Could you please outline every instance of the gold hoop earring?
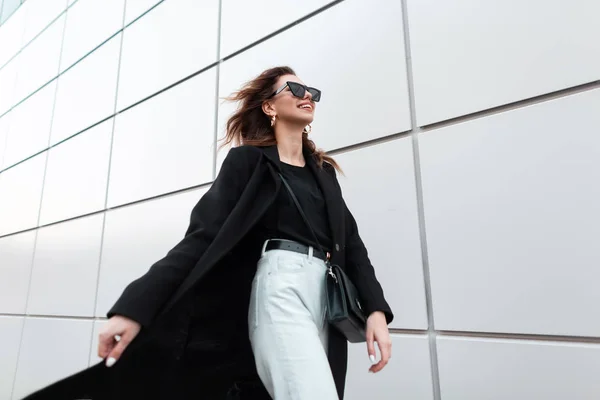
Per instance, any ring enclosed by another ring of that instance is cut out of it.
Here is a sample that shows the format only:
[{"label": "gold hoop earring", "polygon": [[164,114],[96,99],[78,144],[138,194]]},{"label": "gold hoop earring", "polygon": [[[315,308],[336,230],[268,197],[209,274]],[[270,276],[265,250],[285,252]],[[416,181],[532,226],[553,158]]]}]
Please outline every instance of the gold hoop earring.
[{"label": "gold hoop earring", "polygon": [[271,127],[273,127],[276,121],[276,117],[274,114],[271,118]]},{"label": "gold hoop earring", "polygon": [[309,124],[303,129],[303,133],[310,134],[312,130],[312,126]]}]

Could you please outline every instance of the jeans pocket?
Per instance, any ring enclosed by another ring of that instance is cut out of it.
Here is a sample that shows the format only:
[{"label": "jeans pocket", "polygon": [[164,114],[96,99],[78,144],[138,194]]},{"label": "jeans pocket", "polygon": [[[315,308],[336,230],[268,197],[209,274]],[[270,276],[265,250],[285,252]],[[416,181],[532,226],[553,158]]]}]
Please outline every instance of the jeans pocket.
[{"label": "jeans pocket", "polygon": [[258,326],[259,321],[260,301],[262,297],[261,288],[262,290],[262,274],[258,271],[252,283],[251,295],[250,300],[248,316],[248,321],[249,333],[251,337],[253,333]]}]

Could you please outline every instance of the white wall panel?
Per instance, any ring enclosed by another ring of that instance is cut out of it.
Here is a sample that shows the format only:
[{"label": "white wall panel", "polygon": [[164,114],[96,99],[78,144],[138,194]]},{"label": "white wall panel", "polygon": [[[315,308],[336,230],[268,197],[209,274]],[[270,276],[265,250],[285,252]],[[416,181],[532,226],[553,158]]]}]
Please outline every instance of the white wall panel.
[{"label": "white wall panel", "polygon": [[98,355],[98,350],[99,336],[100,330],[103,326],[103,325],[107,323],[107,320],[95,320],[93,326],[92,343],[90,348],[89,365],[91,366],[97,364],[103,360]]},{"label": "white wall panel", "polygon": [[0,69],[0,116],[6,112],[13,106],[15,101],[14,96],[16,85],[18,66],[18,61],[19,57],[17,56],[6,65]]},{"label": "white wall panel", "polygon": [[594,90],[425,133],[419,137],[426,223],[435,321],[437,329],[568,335],[598,336],[600,319],[588,317],[596,314],[600,298],[597,283],[600,279],[597,239],[600,235],[600,194],[597,183],[600,176],[600,90]]},{"label": "white wall panel", "polygon": [[116,96],[120,43],[120,35],[117,35],[65,73],[59,77],[51,139],[52,145],[92,125],[113,114]]},{"label": "white wall panel", "polygon": [[420,126],[600,79],[600,25],[597,20],[600,9],[600,3],[593,0],[576,0],[567,2],[538,0],[499,0],[483,3],[478,0],[408,0],[408,11],[417,118]]},{"label": "white wall panel", "polygon": [[50,149],[47,167],[40,219],[42,225],[89,213],[103,209],[105,205],[108,177],[111,136],[113,125],[113,118],[80,134],[73,138]]},{"label": "white wall panel", "polygon": [[30,275],[33,257],[36,232],[34,230],[22,233],[8,236],[0,238],[0,313],[17,314],[21,314],[25,312]]},{"label": "white wall panel", "polygon": [[43,177],[46,157],[46,152],[32,158],[21,164],[3,172],[0,175],[0,222],[0,235],[2,235],[23,230],[37,226],[42,190]]},{"label": "white wall panel", "polygon": [[108,203],[109,207],[212,181],[216,74],[215,69],[211,69],[117,116],[115,129],[109,185]]},{"label": "white wall panel", "polygon": [[[328,150],[346,146],[410,129],[410,120],[403,38],[401,2],[383,2],[376,8],[370,0],[347,0],[308,20],[223,63],[220,72],[220,96],[225,97],[235,91],[245,82],[260,74],[264,69],[279,65],[290,65],[306,84],[323,90],[322,101],[317,104],[312,136],[318,146]],[[235,108],[227,103],[219,108],[219,137],[223,134],[226,120]],[[367,30],[363,21],[369,21]]]},{"label": "white wall panel", "polygon": [[5,153],[6,143],[9,131],[10,125],[11,113],[8,113],[0,117],[0,170],[2,170],[3,162]]},{"label": "white wall panel", "polygon": [[56,81],[53,81],[20,104],[11,111],[11,118],[10,129],[6,141],[6,147],[4,160],[0,162],[1,168],[6,168],[34,154],[47,148],[49,141],[50,132],[56,88]]},{"label": "white wall panel", "polygon": [[6,64],[21,48],[25,24],[25,9],[21,7],[10,17],[10,19],[0,26],[0,68]]},{"label": "white wall panel", "polygon": [[34,258],[27,310],[27,314],[40,315],[93,316],[100,254],[102,230],[104,214],[97,214],[92,216],[77,219],[43,228],[39,230]]},{"label": "white wall panel", "polygon": [[414,165],[411,137],[401,139],[341,154],[335,157],[347,176],[339,178],[347,205],[356,219],[361,237],[366,245],[378,279],[382,285],[387,300],[395,315],[392,326],[397,328],[414,329],[427,329],[427,318],[416,199]]},{"label": "white wall panel", "polygon": [[223,0],[221,7],[221,57],[224,57],[262,38],[328,4],[332,0],[309,0],[305,1],[285,0],[256,0],[251,2],[243,0]]},{"label": "white wall panel", "polygon": [[18,399],[57,380],[83,369],[87,366],[92,328],[92,321],[62,319],[26,318],[25,323],[14,389],[13,398]]},{"label": "white wall panel", "polygon": [[27,0],[22,7],[26,9],[26,15],[25,30],[23,40],[23,45],[28,43],[41,32],[65,10],[67,5],[66,0]]},{"label": "white wall panel", "polygon": [[142,99],[215,62],[217,58],[218,16],[218,0],[180,0],[163,2],[135,23],[126,28],[124,35],[118,101],[118,109],[120,110]]},{"label": "white wall panel", "polygon": [[61,72],[76,62],[122,28],[123,22],[124,4],[126,0],[113,0],[109,1],[95,0],[80,0],[67,10],[67,18],[60,67]]},{"label": "white wall panel", "polygon": [[6,22],[11,17],[21,4],[21,0],[4,0],[0,2],[0,25]]},{"label": "white wall panel", "polygon": [[447,400],[525,400],[536,399],[559,400],[567,399],[588,400],[596,400],[600,391],[600,382],[598,378],[600,371],[600,347],[596,344],[573,344],[557,342],[542,342],[510,340],[451,338],[438,336],[437,345],[441,392],[442,399]]},{"label": "white wall panel", "polygon": [[0,332],[2,332],[2,339],[0,342],[0,375],[2,379],[0,382],[0,398],[5,399],[10,399],[16,370],[19,347],[23,323],[23,317],[10,317],[0,316]]},{"label": "white wall panel", "polygon": [[127,25],[154,6],[163,0],[127,0],[126,2],[125,21],[125,25]]},{"label": "white wall panel", "polygon": [[18,74],[14,99],[17,103],[22,100],[56,77],[58,73],[61,47],[65,19],[64,16],[56,21],[38,37],[26,47],[22,51],[18,57]]},{"label": "white wall panel", "polygon": [[109,211],[106,216],[96,314],[98,316],[105,316],[128,284],[142,275],[157,261],[165,256],[168,251],[182,239],[188,226],[191,210],[205,192],[205,189],[191,191]]},{"label": "white wall panel", "polygon": [[432,381],[428,337],[424,335],[403,335],[391,334],[393,346],[392,356],[386,367],[375,375],[367,371],[371,366],[365,343],[353,344],[349,345],[348,370],[346,379],[345,400],[362,400],[366,399],[389,400],[405,399],[416,400],[433,400],[433,386]]}]

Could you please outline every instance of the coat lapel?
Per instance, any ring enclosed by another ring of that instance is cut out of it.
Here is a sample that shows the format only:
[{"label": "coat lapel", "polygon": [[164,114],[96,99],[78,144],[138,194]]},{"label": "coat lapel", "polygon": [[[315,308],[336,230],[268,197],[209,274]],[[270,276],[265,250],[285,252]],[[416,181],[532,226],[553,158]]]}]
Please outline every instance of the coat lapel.
[{"label": "coat lapel", "polygon": [[281,172],[281,163],[277,147],[276,145],[272,145],[272,146],[261,147],[261,149],[267,158],[276,168],[276,172]]}]

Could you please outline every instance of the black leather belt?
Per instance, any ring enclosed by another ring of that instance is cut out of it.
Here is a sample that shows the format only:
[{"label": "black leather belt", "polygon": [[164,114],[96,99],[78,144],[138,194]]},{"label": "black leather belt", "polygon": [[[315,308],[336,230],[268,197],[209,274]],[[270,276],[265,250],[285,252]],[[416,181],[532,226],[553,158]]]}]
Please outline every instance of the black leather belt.
[{"label": "black leather belt", "polygon": [[[285,250],[299,253],[307,255],[309,254],[309,246],[304,245],[300,243],[294,241],[290,241],[278,240],[269,240],[266,247],[265,251],[274,250]],[[327,260],[327,255],[322,253],[320,250],[313,248],[313,256],[322,260],[325,261]]]}]

